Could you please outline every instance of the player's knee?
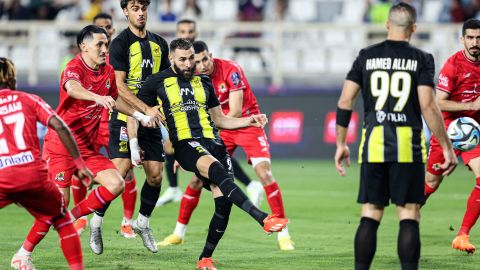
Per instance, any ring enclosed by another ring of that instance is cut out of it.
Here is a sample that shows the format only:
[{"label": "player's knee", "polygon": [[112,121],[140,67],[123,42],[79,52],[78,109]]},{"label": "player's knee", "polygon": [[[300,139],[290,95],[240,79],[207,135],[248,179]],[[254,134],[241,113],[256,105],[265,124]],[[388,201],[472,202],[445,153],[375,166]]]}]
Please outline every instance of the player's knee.
[{"label": "player's knee", "polygon": [[433,189],[437,189],[441,183],[443,179],[444,178],[440,175],[434,175],[427,172],[426,176],[425,181],[428,186]]},{"label": "player's knee", "polygon": [[159,174],[154,174],[147,177],[148,184],[153,187],[160,187],[163,179],[163,177],[161,173],[157,173]]},{"label": "player's knee", "polygon": [[121,194],[124,191],[125,185],[124,181],[121,179],[113,178],[105,184],[105,188],[107,188],[112,194],[117,195]]},{"label": "player's knee", "polygon": [[259,164],[256,168],[255,166],[255,171],[259,179],[262,183],[262,184],[267,185],[273,182],[274,181],[273,174],[270,167],[271,166],[267,166]]},{"label": "player's knee", "polygon": [[229,175],[226,169],[220,162],[216,161],[209,166],[208,171],[208,177],[212,183],[217,184],[220,188],[225,182],[230,181],[228,182],[233,182],[233,180]]},{"label": "player's knee", "polygon": [[198,190],[202,189],[203,185],[202,179],[201,181],[198,177],[193,177],[189,184],[190,188],[195,189],[193,190]]}]

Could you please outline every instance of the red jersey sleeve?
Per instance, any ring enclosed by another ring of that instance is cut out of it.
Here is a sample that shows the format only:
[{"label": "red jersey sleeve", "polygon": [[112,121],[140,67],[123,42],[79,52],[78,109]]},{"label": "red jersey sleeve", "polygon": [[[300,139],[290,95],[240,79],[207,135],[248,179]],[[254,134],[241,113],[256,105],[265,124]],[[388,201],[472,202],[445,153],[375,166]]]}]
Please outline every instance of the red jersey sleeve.
[{"label": "red jersey sleeve", "polygon": [[109,94],[112,98],[116,100],[117,99],[119,94],[118,91],[117,85],[115,79],[115,74],[112,67],[111,71],[111,75],[110,75],[108,80],[109,80],[110,87]]},{"label": "red jersey sleeve", "polygon": [[[72,60],[66,67],[62,73],[61,82],[60,87],[61,85],[61,89],[64,89],[64,86],[67,81],[72,80],[78,81],[82,86],[83,86],[82,82],[84,78],[84,71],[82,68],[75,64],[74,64]],[[112,83],[115,84],[115,82]]]},{"label": "red jersey sleeve", "polygon": [[226,88],[231,92],[242,90],[246,89],[246,85],[244,81],[244,77],[242,76],[243,72],[241,71],[240,67],[236,65],[232,65],[230,68],[228,73],[226,82],[228,87]]},{"label": "red jersey sleeve", "polygon": [[37,117],[37,121],[41,122],[44,126],[48,126],[49,121],[52,116],[56,115],[55,111],[51,108],[51,106],[42,99],[39,97],[35,95],[30,94],[26,96],[32,101],[32,103]]},{"label": "red jersey sleeve", "polygon": [[454,65],[449,61],[445,63],[445,64],[442,68],[439,74],[438,80],[436,88],[449,94],[455,89],[456,71],[456,69]]}]

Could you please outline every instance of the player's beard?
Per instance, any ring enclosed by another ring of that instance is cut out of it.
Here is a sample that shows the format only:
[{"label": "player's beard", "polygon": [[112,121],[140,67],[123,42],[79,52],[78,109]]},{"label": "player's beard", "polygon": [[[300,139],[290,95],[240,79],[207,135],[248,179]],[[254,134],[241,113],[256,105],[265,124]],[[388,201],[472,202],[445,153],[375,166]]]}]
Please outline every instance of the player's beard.
[{"label": "player's beard", "polygon": [[[480,57],[480,47],[476,46],[474,46],[472,47],[467,50],[469,54],[473,57],[478,61]],[[476,51],[471,51],[472,49],[476,49]]]},{"label": "player's beard", "polygon": [[175,64],[174,65],[174,69],[177,74],[184,80],[186,81],[190,81],[192,78],[194,74],[195,68],[196,70],[196,66],[195,64],[191,67],[193,68],[183,70],[180,68]]}]

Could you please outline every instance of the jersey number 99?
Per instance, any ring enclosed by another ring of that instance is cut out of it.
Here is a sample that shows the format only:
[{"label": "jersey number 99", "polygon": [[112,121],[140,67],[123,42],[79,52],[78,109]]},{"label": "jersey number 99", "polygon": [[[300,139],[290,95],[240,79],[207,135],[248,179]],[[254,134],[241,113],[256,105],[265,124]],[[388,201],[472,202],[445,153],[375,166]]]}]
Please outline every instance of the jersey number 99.
[{"label": "jersey number 99", "polygon": [[372,96],[377,98],[375,105],[375,111],[382,110],[390,94],[393,97],[398,99],[393,109],[394,112],[398,112],[402,111],[405,106],[410,94],[411,88],[411,83],[412,79],[410,74],[408,72],[400,71],[393,72],[391,75],[385,71],[375,71],[371,74],[370,81],[370,85]]}]

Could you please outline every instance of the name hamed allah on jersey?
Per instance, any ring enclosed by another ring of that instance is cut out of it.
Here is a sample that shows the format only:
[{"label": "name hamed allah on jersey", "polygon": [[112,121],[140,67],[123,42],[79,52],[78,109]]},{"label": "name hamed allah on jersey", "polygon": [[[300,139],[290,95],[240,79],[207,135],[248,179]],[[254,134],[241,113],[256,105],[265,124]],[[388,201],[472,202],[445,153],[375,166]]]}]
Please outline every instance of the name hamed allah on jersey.
[{"label": "name hamed allah on jersey", "polygon": [[417,69],[417,60],[408,59],[400,58],[372,58],[366,60],[366,70],[377,70],[381,69],[385,70],[389,70],[416,71]]}]

